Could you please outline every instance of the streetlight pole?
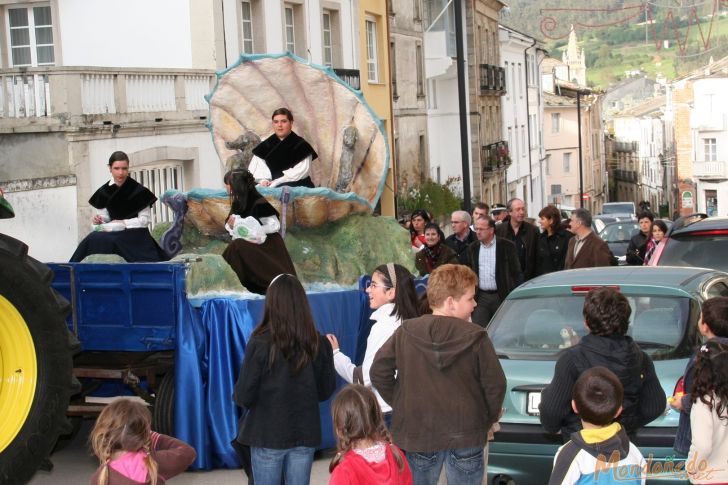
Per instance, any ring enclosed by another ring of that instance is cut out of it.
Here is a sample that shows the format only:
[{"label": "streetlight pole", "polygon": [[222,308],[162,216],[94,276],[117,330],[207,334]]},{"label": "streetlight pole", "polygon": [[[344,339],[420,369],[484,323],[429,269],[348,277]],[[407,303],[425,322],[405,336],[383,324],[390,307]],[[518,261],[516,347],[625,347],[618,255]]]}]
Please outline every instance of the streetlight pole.
[{"label": "streetlight pole", "polygon": [[462,10],[462,0],[454,0],[455,27],[456,41],[457,73],[459,109],[460,140],[462,168],[463,194],[463,209],[470,213],[471,209],[470,166],[467,125],[467,112],[466,99],[467,93],[465,87],[465,64],[466,60],[464,48],[462,28],[463,17]]},{"label": "streetlight pole", "polygon": [[578,151],[579,173],[579,182],[580,204],[580,208],[584,208],[584,198],[583,175],[582,143],[581,109],[581,103],[580,99],[581,95],[581,91],[576,89],[577,111],[578,137]]}]

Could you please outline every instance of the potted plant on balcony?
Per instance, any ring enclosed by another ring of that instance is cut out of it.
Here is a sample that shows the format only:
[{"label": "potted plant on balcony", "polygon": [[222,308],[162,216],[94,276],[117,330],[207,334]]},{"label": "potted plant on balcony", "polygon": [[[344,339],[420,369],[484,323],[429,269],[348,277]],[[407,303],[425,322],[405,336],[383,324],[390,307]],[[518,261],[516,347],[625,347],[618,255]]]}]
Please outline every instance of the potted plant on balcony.
[{"label": "potted plant on balcony", "polygon": [[497,167],[508,167],[512,162],[512,161],[509,155],[509,149],[507,145],[500,145],[497,150]]}]

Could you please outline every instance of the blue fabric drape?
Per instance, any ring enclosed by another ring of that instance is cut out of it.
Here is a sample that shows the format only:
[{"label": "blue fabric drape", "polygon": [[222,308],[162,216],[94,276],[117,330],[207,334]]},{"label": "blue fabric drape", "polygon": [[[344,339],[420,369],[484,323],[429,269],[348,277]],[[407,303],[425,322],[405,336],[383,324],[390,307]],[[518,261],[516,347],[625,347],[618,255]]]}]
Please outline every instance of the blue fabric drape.
[{"label": "blue fabric drape", "polygon": [[[175,388],[175,435],[196,448],[197,457],[192,467],[196,469],[230,468],[241,466],[230,442],[236,435],[238,421],[241,411],[233,402],[232,394],[241,366],[247,341],[254,328],[261,321],[264,305],[262,298],[252,300],[215,298],[203,301],[200,309],[187,305],[177,328],[177,342]],[[365,294],[359,291],[342,291],[336,292],[307,294],[316,325],[321,334],[334,333],[339,340],[342,352],[354,356],[363,355],[363,346],[370,328],[368,301]],[[320,405],[322,429],[322,449],[335,446],[330,413],[330,400]],[[346,383],[340,378],[339,387]]]}]

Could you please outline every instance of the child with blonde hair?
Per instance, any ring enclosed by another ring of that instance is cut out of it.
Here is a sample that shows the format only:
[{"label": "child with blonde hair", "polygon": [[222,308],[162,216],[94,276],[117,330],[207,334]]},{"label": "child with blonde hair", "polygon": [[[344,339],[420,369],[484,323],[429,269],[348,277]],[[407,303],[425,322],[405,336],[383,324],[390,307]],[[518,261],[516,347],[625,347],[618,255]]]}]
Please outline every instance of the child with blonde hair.
[{"label": "child with blonde hair", "polygon": [[401,450],[391,443],[391,439],[375,395],[368,387],[356,384],[346,386],[337,396],[332,403],[333,422],[338,451],[330,465],[331,477],[329,485],[382,484],[380,485],[412,485],[411,472]]},{"label": "child with blonde hair", "polygon": [[164,485],[165,481],[183,472],[195,459],[197,452],[183,441],[151,431],[151,415],[146,405],[132,399],[120,398],[107,405],[99,416],[91,433],[90,442],[93,451],[101,464],[90,480],[91,485],[131,485],[135,484],[156,485]]}]

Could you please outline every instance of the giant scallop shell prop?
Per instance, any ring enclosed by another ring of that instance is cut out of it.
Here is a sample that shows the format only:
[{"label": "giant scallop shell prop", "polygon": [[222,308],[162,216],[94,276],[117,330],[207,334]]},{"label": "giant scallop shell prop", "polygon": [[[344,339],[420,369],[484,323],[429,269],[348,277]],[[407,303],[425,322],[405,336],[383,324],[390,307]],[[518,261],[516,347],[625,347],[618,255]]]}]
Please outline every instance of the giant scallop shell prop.
[{"label": "giant scallop shell prop", "polygon": [[[271,115],[276,108],[285,107],[294,113],[294,131],[308,141],[320,156],[312,162],[310,175],[317,188],[290,187],[291,198],[287,203],[286,214],[293,224],[311,227],[342,218],[353,212],[371,212],[382,193],[389,162],[389,151],[383,124],[366,102],[361,93],[340,79],[332,69],[307,63],[298,57],[288,54],[242,56],[236,65],[218,74],[217,84],[207,98],[210,105],[209,125],[216,150],[223,164],[240,152],[228,147],[248,132],[253,132],[262,140],[272,134]],[[259,191],[281,209],[282,189],[259,187]]]}]

